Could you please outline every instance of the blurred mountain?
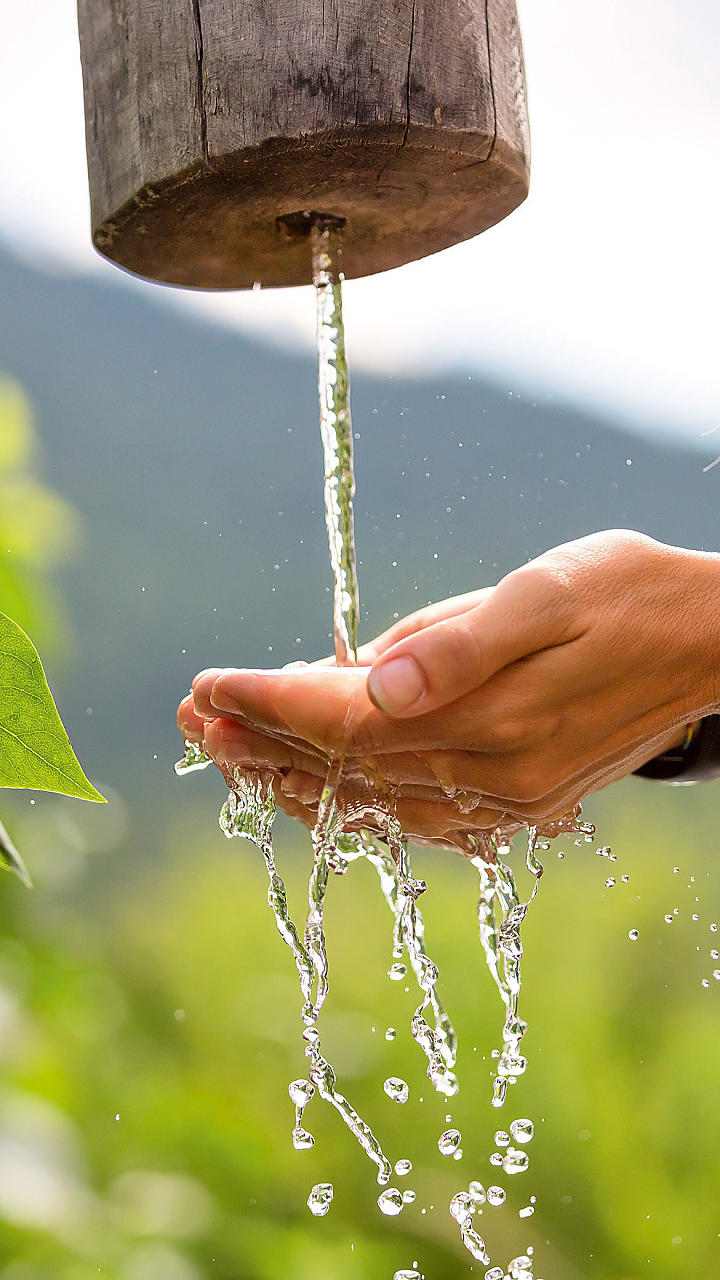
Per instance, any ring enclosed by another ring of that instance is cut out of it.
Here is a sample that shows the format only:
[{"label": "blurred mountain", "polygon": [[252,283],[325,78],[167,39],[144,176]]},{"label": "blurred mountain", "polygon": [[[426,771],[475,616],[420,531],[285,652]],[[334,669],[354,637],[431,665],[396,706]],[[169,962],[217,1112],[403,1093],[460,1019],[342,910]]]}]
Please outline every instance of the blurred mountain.
[{"label": "blurred mountain", "polygon": [[[155,288],[133,290],[34,268],[2,251],[0,255],[0,368],[18,379],[32,399],[44,448],[46,478],[81,511],[86,530],[84,555],[64,579],[77,636],[77,662],[55,678],[71,736],[95,777],[138,781],[158,803],[177,795],[168,767],[176,752],[174,709],[196,669],[213,664],[274,665],[327,650],[331,610],[323,513],[314,362],[310,356],[287,354],[157,305]],[[418,604],[495,580],[506,570],[560,541],[602,528],[629,526],[681,545],[716,547],[719,470],[702,472],[713,452],[653,440],[545,397],[532,400],[460,374],[413,380],[357,374],[352,377],[358,491],[356,518],[366,635]]]}]

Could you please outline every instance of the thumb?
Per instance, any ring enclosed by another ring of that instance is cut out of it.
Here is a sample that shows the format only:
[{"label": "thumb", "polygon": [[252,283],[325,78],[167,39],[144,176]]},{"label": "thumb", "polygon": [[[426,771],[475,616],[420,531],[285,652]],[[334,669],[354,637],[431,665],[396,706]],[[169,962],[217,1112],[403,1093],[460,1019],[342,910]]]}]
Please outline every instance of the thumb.
[{"label": "thumb", "polygon": [[566,592],[559,589],[557,578],[532,564],[509,575],[475,607],[456,617],[446,618],[394,644],[374,663],[366,687],[371,701],[381,710],[393,717],[414,717],[446,705],[477,688],[504,667],[524,657],[574,638]]}]

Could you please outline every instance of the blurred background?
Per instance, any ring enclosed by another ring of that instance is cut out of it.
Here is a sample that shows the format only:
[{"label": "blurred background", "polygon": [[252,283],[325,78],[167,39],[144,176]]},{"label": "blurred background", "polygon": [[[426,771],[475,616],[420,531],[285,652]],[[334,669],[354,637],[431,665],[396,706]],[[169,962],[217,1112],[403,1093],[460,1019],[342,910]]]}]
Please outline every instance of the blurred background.
[{"label": "blurred background", "polygon": [[[275,665],[327,651],[331,615],[309,291],[193,297],[131,280],[95,257],[89,243],[80,71],[72,0],[34,0],[4,13],[0,90],[4,119],[22,119],[4,140],[0,227],[0,605],[27,629],[41,651],[70,737],[107,807],[6,791],[0,812],[37,882],[32,895],[7,876],[0,886],[0,1280],[276,1280],[368,1280],[417,1263],[429,1280],[448,1280],[473,1271],[445,1207],[463,1181],[491,1181],[490,1056],[502,1015],[476,939],[472,870],[450,855],[417,853],[417,870],[428,879],[427,936],[461,1040],[461,1093],[450,1110],[463,1135],[464,1161],[449,1168],[435,1147],[448,1105],[432,1095],[406,1028],[413,997],[386,980],[390,946],[387,910],[365,865],[331,886],[327,915],[332,977],[325,1035],[342,1083],[396,1158],[410,1156],[418,1202],[393,1221],[377,1214],[374,1176],[338,1120],[317,1105],[308,1116],[317,1144],[310,1154],[293,1152],[287,1082],[302,1073],[296,977],[265,905],[264,871],[252,846],[225,842],[215,823],[224,788],[208,772],[177,781],[174,710],[196,669],[217,664]],[[356,517],[365,636],[426,601],[483,584],[561,540],[622,525],[683,545],[718,550],[720,388],[717,380],[718,8],[701,0],[614,0],[598,9],[552,0],[521,5],[534,145],[534,184],[528,204],[478,241],[346,289],[358,490]],[[716,786],[674,789],[629,779],[586,805],[616,864],[569,840],[550,850],[541,894],[527,921],[524,994],[529,1071],[514,1091],[512,1113],[536,1118],[530,1173],[510,1182],[508,1206],[479,1220],[493,1253],[507,1258],[531,1245],[543,1280],[619,1280],[717,1274],[718,1028],[720,985]],[[299,915],[310,854],[305,834],[279,823],[278,857]],[[304,1206],[311,1185],[334,1182],[333,1210],[320,1222]],[[412,1101],[398,1109],[381,1090],[390,1073],[409,1080]],[[535,1194],[533,1218],[516,1213]]]}]

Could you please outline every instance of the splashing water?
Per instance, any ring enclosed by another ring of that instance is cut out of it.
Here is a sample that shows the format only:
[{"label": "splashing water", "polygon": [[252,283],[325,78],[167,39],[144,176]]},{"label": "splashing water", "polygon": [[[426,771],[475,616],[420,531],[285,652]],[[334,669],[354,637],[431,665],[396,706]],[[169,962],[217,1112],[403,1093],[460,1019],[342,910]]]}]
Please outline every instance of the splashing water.
[{"label": "splashing water", "polygon": [[[225,836],[250,839],[262,853],[268,876],[267,898],[279,933],[293,957],[300,981],[302,1034],[308,1075],[292,1081],[287,1089],[295,1114],[291,1141],[298,1152],[314,1147],[314,1137],[305,1127],[305,1111],[316,1096],[333,1106],[377,1170],[379,1211],[394,1217],[417,1198],[414,1191],[387,1187],[393,1168],[372,1130],[338,1088],[334,1069],[322,1053],[318,1020],[329,991],[329,970],[324,927],[325,900],[331,873],[343,877],[352,862],[364,857],[374,868],[393,919],[390,980],[403,981],[411,968],[421,996],[410,1020],[410,1033],[427,1059],[427,1075],[435,1090],[449,1098],[457,1093],[457,1036],[438,992],[438,968],[426,951],[424,923],[419,901],[428,886],[412,874],[410,855],[390,796],[356,780],[344,782],[342,805],[337,799],[345,760],[342,747],[329,765],[312,836],[313,859],[308,885],[308,913],[302,933],[290,915],[285,885],[276,865],[272,841],[275,807],[272,776],[234,768],[228,777],[229,793],[218,820]],[[315,217],[309,233],[317,307],[320,419],[323,445],[325,507],[334,592],[334,647],[337,666],[356,664],[359,606],[353,521],[354,475],[348,375],[342,315],[341,231],[338,219]],[[535,880],[528,900],[522,902],[506,859],[511,847],[497,835],[475,840],[470,855],[479,877],[478,925],[485,960],[503,1000],[505,1016],[492,1093],[492,1106],[503,1107],[508,1089],[527,1068],[520,1048],[527,1026],[518,1013],[523,948],[520,931],[544,871],[537,856],[538,830],[530,827],[525,862]],[[473,1216],[506,1203],[505,1188],[473,1181],[451,1198],[449,1209],[471,1258],[488,1268],[491,1262],[484,1240],[473,1227]],[[494,1136],[499,1150],[490,1159],[509,1176],[526,1171],[529,1153],[510,1144],[529,1144],[535,1131],[531,1119],[517,1119]],[[181,776],[212,763],[202,746],[188,741],[175,771]],[[331,1207],[334,1191],[331,1182],[314,1185],[306,1202],[314,1216],[324,1216]],[[531,1256],[519,1255],[508,1264],[507,1273],[514,1280],[533,1280]],[[547,834],[575,831],[591,839],[592,827],[581,822],[579,809]],[[437,1142],[441,1154],[460,1158],[460,1131],[447,1129]],[[404,1104],[409,1092],[406,1081],[390,1076],[382,1086],[390,1099]],[[419,1280],[419,1270],[396,1271],[394,1280]],[[413,1170],[410,1160],[397,1160],[395,1174],[405,1176]],[[503,1267],[485,1272],[486,1280],[503,1280]],[[534,1213],[535,1196],[519,1216]],[[397,1031],[388,1027],[385,1039],[394,1040]],[[349,737],[351,708],[344,729]],[[458,796],[452,785],[445,793]]]}]

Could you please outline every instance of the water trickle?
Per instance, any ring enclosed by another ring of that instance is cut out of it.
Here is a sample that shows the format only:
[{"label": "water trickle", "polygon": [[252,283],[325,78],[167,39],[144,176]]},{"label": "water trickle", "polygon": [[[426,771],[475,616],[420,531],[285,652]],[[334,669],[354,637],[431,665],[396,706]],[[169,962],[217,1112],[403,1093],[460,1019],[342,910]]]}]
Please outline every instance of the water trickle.
[{"label": "water trickle", "polygon": [[489,1265],[490,1259],[487,1253],[484,1240],[470,1224],[466,1219],[461,1225],[461,1236],[463,1243],[471,1254],[471,1256],[485,1265]]},{"label": "water trickle", "polygon": [[354,484],[352,432],[349,393],[349,376],[345,348],[342,306],[341,229],[333,219],[317,219],[311,231],[313,280],[316,294],[319,379],[320,422],[324,454],[325,509],[334,586],[334,628],[336,661],[340,667],[357,660],[357,635],[359,608],[353,513]]},{"label": "water trickle", "polygon": [[506,1016],[502,1034],[503,1046],[497,1060],[497,1073],[493,1085],[492,1105],[498,1109],[505,1104],[508,1083],[524,1073],[527,1064],[524,1056],[519,1053],[520,1044],[527,1028],[525,1021],[519,1017],[518,1002],[521,985],[521,959],[522,955],[521,926],[538,891],[543,868],[536,855],[537,828],[529,828],[526,863],[534,878],[532,892],[527,902],[521,902],[511,870],[501,859],[509,853],[509,846],[492,838],[493,861],[477,856],[472,860],[479,873],[480,891],[478,906],[478,926],[487,964],[498,988],[506,1010]]}]

